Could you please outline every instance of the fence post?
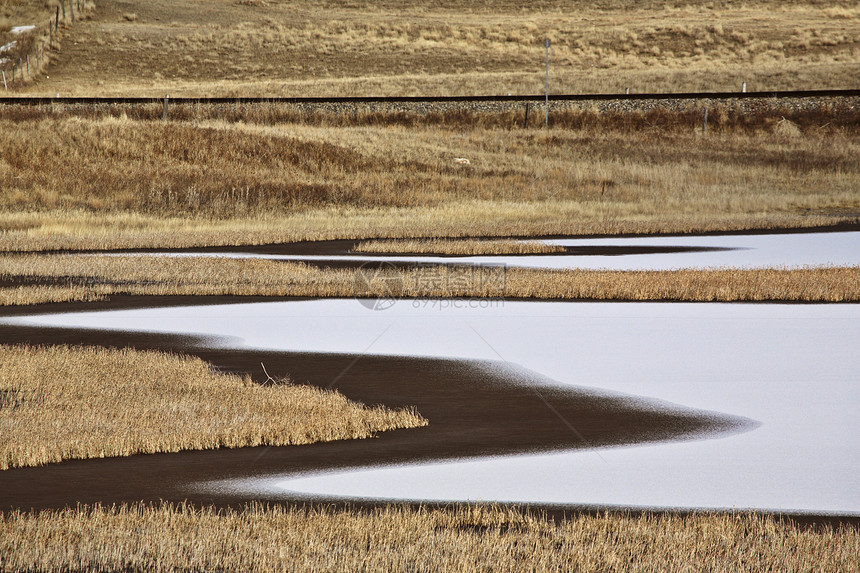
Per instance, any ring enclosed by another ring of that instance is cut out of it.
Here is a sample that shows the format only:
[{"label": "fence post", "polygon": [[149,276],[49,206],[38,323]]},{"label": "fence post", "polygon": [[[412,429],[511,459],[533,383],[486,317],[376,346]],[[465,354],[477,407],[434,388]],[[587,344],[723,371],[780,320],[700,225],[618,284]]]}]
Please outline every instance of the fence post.
[{"label": "fence post", "polygon": [[168,119],[168,105],[169,95],[165,95],[163,102],[163,121],[167,121]]},{"label": "fence post", "polygon": [[65,21],[67,17],[66,14],[65,0],[60,0],[61,5],[62,9],[63,19]]},{"label": "fence post", "polygon": [[69,4],[72,22],[74,22],[75,18],[74,5],[74,0],[69,0]]},{"label": "fence post", "polygon": [[523,124],[524,129],[528,128],[529,120],[530,103],[526,102],[525,110],[524,125]]},{"label": "fence post", "polygon": [[546,38],[544,44],[546,51],[546,91],[545,114],[545,128],[548,129],[549,107],[549,49],[551,45],[550,39]]},{"label": "fence post", "polygon": [[5,70],[3,70],[2,73],[3,81],[5,90],[8,91],[8,88],[6,78]]},{"label": "fence post", "polygon": [[55,30],[56,28],[58,31],[59,21],[60,8],[58,5],[56,8]]},{"label": "fence post", "polygon": [[705,108],[704,112],[703,125],[703,134],[706,134],[707,132],[708,110],[708,108]]}]

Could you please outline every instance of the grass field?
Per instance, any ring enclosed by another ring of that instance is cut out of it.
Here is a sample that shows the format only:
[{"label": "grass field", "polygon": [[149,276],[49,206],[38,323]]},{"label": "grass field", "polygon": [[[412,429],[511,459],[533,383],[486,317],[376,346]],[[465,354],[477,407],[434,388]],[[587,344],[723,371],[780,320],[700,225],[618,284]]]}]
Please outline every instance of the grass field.
[{"label": "grass field", "polygon": [[[860,148],[857,111],[824,106],[807,112],[777,109],[749,117],[715,109],[712,132],[700,134],[700,114],[688,112],[609,114],[569,111],[566,126],[548,131],[505,128],[482,124],[472,116],[454,116],[450,125],[372,125],[336,127],[303,123],[258,123],[190,120],[166,123],[118,117],[63,115],[44,110],[34,115],[12,110],[0,111],[4,134],[0,144],[0,250],[23,250],[251,244],[339,238],[354,238],[676,232],[812,226],[857,221],[860,214]],[[455,163],[457,156],[471,159],[468,165]]]},{"label": "grass field", "polygon": [[852,571],[860,567],[860,533],[855,529],[801,530],[795,526],[752,514],[628,517],[624,516],[576,517],[553,522],[514,509],[479,506],[451,509],[420,510],[391,506],[366,513],[331,509],[288,509],[255,505],[241,511],[198,509],[180,505],[86,507],[36,514],[9,514],[0,518],[0,567],[7,571],[93,569],[112,571],[147,569],[158,563],[158,570],[353,571],[560,571],[583,570],[620,571]]},{"label": "grass field", "polygon": [[423,426],[428,422],[412,411],[364,407],[336,393],[280,380],[266,386],[252,382],[250,378],[216,373],[201,359],[151,352],[63,346],[52,347],[0,346],[0,471],[12,467],[40,465],[64,460],[106,457],[195,449],[230,448],[263,445],[291,445],[333,440],[367,438],[385,430]]},{"label": "grass field", "polygon": [[[74,95],[142,94],[147,95],[401,95],[541,93],[544,87],[544,39],[551,39],[551,88],[555,93],[584,92],[739,90],[744,81],[750,90],[857,87],[860,74],[860,11],[855,2],[840,0],[772,0],[696,2],[673,4],[644,0],[622,3],[606,0],[592,2],[483,0],[465,5],[444,0],[374,0],[363,2],[256,0],[198,3],[167,1],[100,0],[90,19],[73,25],[46,76],[23,89],[27,93]],[[5,1],[0,12],[8,26],[27,22],[20,5],[44,12],[44,0]]]}]

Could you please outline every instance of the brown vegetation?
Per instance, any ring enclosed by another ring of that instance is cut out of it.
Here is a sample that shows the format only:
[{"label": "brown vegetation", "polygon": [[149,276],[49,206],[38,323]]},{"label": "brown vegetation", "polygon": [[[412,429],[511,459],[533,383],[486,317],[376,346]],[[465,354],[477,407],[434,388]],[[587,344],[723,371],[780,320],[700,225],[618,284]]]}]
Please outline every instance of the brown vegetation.
[{"label": "brown vegetation", "polygon": [[368,512],[315,508],[301,509],[253,505],[242,510],[197,509],[184,505],[137,506],[108,507],[96,506],[33,514],[12,513],[0,518],[0,568],[6,571],[93,569],[105,571],[157,569],[161,570],[348,571],[569,571],[573,570],[632,571],[697,570],[768,571],[846,571],[860,568],[860,534],[856,528],[804,530],[770,517],[751,514],[624,516],[575,517],[553,522],[515,509],[483,506],[472,506],[450,509],[411,509],[393,505]]},{"label": "brown vegetation", "polygon": [[860,267],[843,268],[682,270],[674,271],[596,271],[523,269],[495,267],[444,266],[404,270],[390,269],[322,269],[304,264],[260,259],[196,258],[153,256],[3,255],[0,262],[0,305],[22,305],[67,301],[89,301],[120,294],[151,295],[210,295],[326,297],[392,297],[415,298],[457,297],[521,298],[576,300],[781,301],[860,302]]},{"label": "brown vegetation", "polygon": [[65,460],[213,448],[305,444],[314,442],[372,437],[378,431],[427,425],[414,411],[364,407],[336,393],[279,380],[265,386],[254,383],[250,378],[216,373],[201,359],[153,352],[77,347],[0,346],[0,469],[38,465]]},{"label": "brown vegetation", "polygon": [[[455,114],[452,126],[375,125],[335,128],[322,125],[139,121],[126,118],[52,116],[48,110],[28,119],[4,119],[0,151],[0,250],[22,250],[252,244],[336,238],[677,232],[811,226],[857,220],[860,212],[857,117],[834,108],[820,108],[805,113],[795,112],[792,130],[778,112],[751,116],[725,111],[711,114],[718,128],[703,138],[693,112],[604,113],[569,111],[569,127],[544,131],[471,126],[474,114],[464,115],[468,132],[459,129]],[[469,157],[470,165],[454,164],[454,157]]]},{"label": "brown vegetation", "polygon": [[739,90],[743,81],[753,90],[857,87],[860,31],[857,4],[843,0],[797,1],[700,2],[676,5],[648,0],[621,3],[608,0],[571,5],[563,0],[453,3],[447,0],[375,0],[360,3],[302,0],[289,2],[261,1],[198,3],[157,0],[129,2],[101,0],[92,20],[75,26],[46,78],[26,90],[31,93],[74,95],[144,94],[149,95],[418,95],[539,93],[543,90],[544,38],[551,39],[551,88],[555,93],[586,92]]},{"label": "brown vegetation", "polygon": [[0,0],[0,67],[5,95],[25,88],[35,79],[46,76],[45,71],[51,63],[52,52],[61,48],[62,30],[67,30],[74,21],[80,22],[93,12],[95,6],[91,0]]}]

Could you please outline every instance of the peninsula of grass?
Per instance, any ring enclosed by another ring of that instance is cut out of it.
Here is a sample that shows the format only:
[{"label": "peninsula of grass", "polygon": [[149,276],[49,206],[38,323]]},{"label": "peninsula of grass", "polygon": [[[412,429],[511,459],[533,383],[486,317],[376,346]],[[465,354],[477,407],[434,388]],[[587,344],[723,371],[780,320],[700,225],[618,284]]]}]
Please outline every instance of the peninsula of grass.
[{"label": "peninsula of grass", "polygon": [[[392,410],[380,406],[369,408],[349,400],[338,393],[292,383],[284,378],[262,386],[247,377],[217,373],[205,362],[197,358],[147,351],[58,346],[0,346],[0,470],[23,466],[34,466],[71,459],[95,458],[198,449],[233,448],[264,445],[283,446],[336,440],[368,438],[385,430],[425,426],[427,421],[408,409]],[[8,563],[0,562],[3,571]]]},{"label": "peninsula of grass", "polygon": [[109,507],[97,506],[27,514],[15,512],[0,516],[0,567],[9,572],[40,570],[91,570],[108,571],[158,570],[351,571],[558,571],[585,570],[646,572],[671,570],[752,571],[851,571],[860,567],[860,532],[855,528],[803,529],[773,517],[747,513],[626,516],[622,514],[574,517],[553,521],[511,508],[492,506],[470,506],[447,509],[412,509],[395,505],[366,511],[252,505],[242,510],[203,508],[172,504],[154,505],[135,504]]},{"label": "peninsula of grass", "polygon": [[34,305],[55,302],[103,300],[113,295],[210,295],[337,298],[373,297],[424,298],[498,298],[560,300],[597,300],[730,302],[745,301],[860,302],[860,267],[821,267],[790,269],[726,269],[651,271],[551,270],[495,267],[443,266],[402,269],[340,269],[320,268],[303,263],[258,259],[235,259],[220,257],[178,257],[155,255],[0,255],[0,306]]},{"label": "peninsula of grass", "polygon": [[561,246],[532,241],[460,239],[456,240],[435,239],[388,241],[384,240],[366,241],[360,242],[353,250],[358,253],[415,254],[454,255],[504,255],[564,253],[567,249]]}]

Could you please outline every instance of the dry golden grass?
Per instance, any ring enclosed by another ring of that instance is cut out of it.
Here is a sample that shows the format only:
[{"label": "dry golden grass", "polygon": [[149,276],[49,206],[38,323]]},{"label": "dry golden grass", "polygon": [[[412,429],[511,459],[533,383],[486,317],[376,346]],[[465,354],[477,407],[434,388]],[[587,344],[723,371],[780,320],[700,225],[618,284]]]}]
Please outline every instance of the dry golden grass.
[{"label": "dry golden grass", "polygon": [[333,207],[303,210],[294,214],[222,219],[199,217],[165,217],[135,213],[95,213],[82,210],[57,209],[46,212],[0,212],[0,252],[76,250],[98,250],[275,244],[307,240],[358,239],[376,237],[414,237],[519,236],[680,233],[816,227],[857,221],[857,216],[848,207],[839,207],[830,212],[825,208],[811,212],[763,212],[717,216],[710,219],[703,216],[655,212],[647,214],[614,215],[596,204],[551,199],[539,202],[463,200],[433,207],[371,208]]},{"label": "dry golden grass", "polygon": [[0,255],[0,279],[8,284],[0,290],[0,305],[21,305],[68,301],[89,301],[117,294],[152,295],[206,295],[330,297],[388,297],[421,298],[451,297],[619,300],[860,302],[860,267],[836,267],[789,269],[642,271],[586,271],[522,269],[499,267],[442,266],[433,268],[367,270],[321,269],[304,264],[258,259],[191,258],[136,256],[19,255]]},{"label": "dry golden grass", "polygon": [[[721,132],[702,137],[693,116],[627,114],[597,130],[588,118],[600,123],[602,114],[578,113],[570,127],[549,132],[474,126],[465,131],[456,127],[377,125],[338,128],[310,125],[269,125],[215,122],[160,123],[117,118],[51,117],[49,112],[33,119],[0,121],[0,250],[22,250],[252,244],[310,239],[563,234],[724,230],[808,226],[858,220],[860,168],[856,118],[840,128],[815,122],[843,116],[823,110],[788,135],[779,116],[769,115],[748,129],[740,117]],[[648,128],[650,121],[664,117],[665,129]],[[454,157],[469,157],[471,165],[454,164]]]},{"label": "dry golden grass", "polygon": [[357,95],[540,93],[543,88],[544,38],[551,38],[551,80],[553,92],[585,92],[738,90],[744,80],[752,90],[857,86],[860,55],[855,39],[860,35],[860,13],[855,3],[842,0],[797,1],[699,2],[681,6],[648,0],[620,3],[607,0],[572,6],[563,0],[454,3],[446,0],[374,0],[360,3],[302,0],[290,2],[180,2],[164,0],[131,1],[101,0],[92,20],[75,25],[47,77],[25,89],[28,93],[76,95]]},{"label": "dry golden grass", "polygon": [[548,271],[511,269],[506,273],[505,290],[513,297],[556,299],[620,300],[657,300],[715,302],[761,301],[848,302],[860,302],[860,267],[784,269],[735,269],[656,271]]},{"label": "dry golden grass", "polygon": [[426,240],[374,241],[364,241],[358,244],[353,250],[359,253],[402,253],[425,254],[462,255],[474,255],[537,254],[560,253],[566,252],[565,247],[537,242],[527,242],[511,240],[485,240],[463,239],[454,240],[436,239],[424,239]]},{"label": "dry golden grass", "polygon": [[0,469],[39,465],[64,460],[210,448],[305,444],[314,442],[372,437],[378,431],[427,425],[414,411],[364,407],[340,395],[283,380],[264,386],[254,383],[249,378],[216,373],[201,359],[150,352],[79,347],[0,346]]},{"label": "dry golden grass", "polygon": [[479,506],[450,509],[413,509],[391,506],[364,513],[323,508],[297,509],[252,505],[242,510],[197,509],[183,505],[137,505],[106,508],[98,506],[35,514],[10,513],[0,518],[0,566],[4,571],[77,570],[123,571],[127,570],[382,571],[652,571],[681,570],[724,571],[851,571],[860,567],[860,534],[856,528],[803,530],[770,517],[751,514],[627,516],[576,517],[553,522],[513,509]]}]

